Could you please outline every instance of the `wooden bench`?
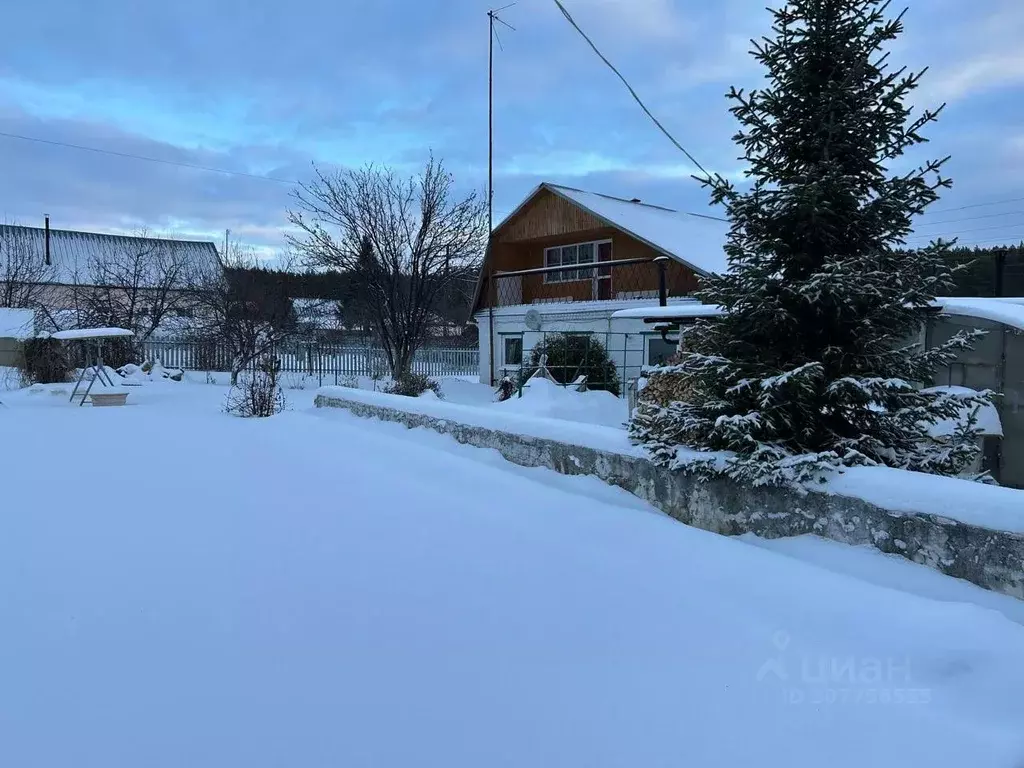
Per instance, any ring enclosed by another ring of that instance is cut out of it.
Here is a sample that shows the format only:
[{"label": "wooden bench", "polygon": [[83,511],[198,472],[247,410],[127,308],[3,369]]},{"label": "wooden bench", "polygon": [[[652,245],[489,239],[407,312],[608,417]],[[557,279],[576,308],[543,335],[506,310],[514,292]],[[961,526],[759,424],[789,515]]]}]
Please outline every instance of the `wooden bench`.
[{"label": "wooden bench", "polygon": [[105,393],[102,392],[98,393],[92,393],[89,395],[92,405],[96,407],[101,407],[124,406],[126,403],[126,399],[129,393],[123,392]]}]

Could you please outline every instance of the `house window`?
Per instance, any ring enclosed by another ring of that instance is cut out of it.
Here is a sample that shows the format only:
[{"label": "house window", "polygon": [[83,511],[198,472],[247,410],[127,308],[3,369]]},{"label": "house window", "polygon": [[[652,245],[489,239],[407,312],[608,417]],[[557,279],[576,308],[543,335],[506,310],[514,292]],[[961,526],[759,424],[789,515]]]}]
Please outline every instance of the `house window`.
[{"label": "house window", "polygon": [[665,365],[669,358],[676,354],[678,345],[674,342],[667,342],[663,339],[659,337],[651,337],[648,342],[648,355],[647,364],[650,366],[656,366]]},{"label": "house window", "polygon": [[503,341],[504,345],[503,359],[505,365],[509,366],[516,365],[521,365],[523,360],[523,342],[522,337],[517,336],[515,337],[505,337]]},{"label": "house window", "polygon": [[[611,241],[597,241],[549,248],[544,251],[544,267],[557,267],[581,264],[591,264],[596,262],[599,246],[606,245],[602,250],[602,260],[610,260]],[[583,269],[579,270],[566,270],[557,272],[545,273],[545,283],[552,283],[567,282],[592,279],[594,275],[594,269]]]}]

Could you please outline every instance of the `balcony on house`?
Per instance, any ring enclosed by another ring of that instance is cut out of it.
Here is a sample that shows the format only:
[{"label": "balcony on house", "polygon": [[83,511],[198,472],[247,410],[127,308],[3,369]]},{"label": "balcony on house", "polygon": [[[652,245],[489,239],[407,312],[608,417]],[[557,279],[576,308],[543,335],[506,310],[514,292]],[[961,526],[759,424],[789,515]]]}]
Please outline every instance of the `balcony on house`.
[{"label": "balcony on house", "polygon": [[666,258],[649,256],[626,259],[612,259],[612,241],[545,249],[545,266],[520,270],[496,271],[489,275],[483,306],[504,307],[520,305],[541,305],[566,303],[640,300],[659,301],[690,296],[697,287],[693,277]]},{"label": "balcony on house", "polygon": [[699,230],[709,225],[724,230],[722,223],[633,200],[612,197],[544,183],[492,232],[473,311],[524,305],[671,299],[691,296],[698,288],[700,279],[722,268],[725,258],[690,246]]}]

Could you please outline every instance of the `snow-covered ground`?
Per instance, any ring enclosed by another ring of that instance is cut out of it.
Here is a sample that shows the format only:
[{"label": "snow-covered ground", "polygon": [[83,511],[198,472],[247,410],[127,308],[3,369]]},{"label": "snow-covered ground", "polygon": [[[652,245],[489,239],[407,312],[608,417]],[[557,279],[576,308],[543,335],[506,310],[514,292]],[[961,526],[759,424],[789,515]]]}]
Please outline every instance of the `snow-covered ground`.
[{"label": "snow-covered ground", "polygon": [[[579,423],[591,424],[623,430],[628,419],[628,402],[605,391],[578,392],[574,389],[561,386],[542,378],[530,381],[508,401],[498,402],[495,389],[468,377],[462,378],[445,378],[440,381],[444,399],[447,403],[494,409],[494,414],[503,414],[512,419],[519,416],[553,418]],[[366,377],[351,377],[344,387],[370,391],[382,391],[385,386]],[[318,387],[318,381],[292,374],[285,376],[284,386],[304,389]],[[333,383],[326,380],[325,385],[329,386]]]},{"label": "snow-covered ground", "polygon": [[809,540],[762,542],[727,539],[679,525],[624,492],[591,479],[511,466],[496,455],[433,433],[310,409],[313,390],[288,392],[293,411],[268,420],[241,420],[222,414],[223,386],[159,381],[132,390],[127,408],[69,407],[62,387],[5,393],[0,421],[0,765],[24,768],[351,766],[823,766],[1019,767],[1024,761],[1024,626],[1015,602],[872,552]]},{"label": "snow-covered ground", "polygon": [[0,366],[0,393],[11,390],[15,390],[21,387],[21,373],[16,367]]}]

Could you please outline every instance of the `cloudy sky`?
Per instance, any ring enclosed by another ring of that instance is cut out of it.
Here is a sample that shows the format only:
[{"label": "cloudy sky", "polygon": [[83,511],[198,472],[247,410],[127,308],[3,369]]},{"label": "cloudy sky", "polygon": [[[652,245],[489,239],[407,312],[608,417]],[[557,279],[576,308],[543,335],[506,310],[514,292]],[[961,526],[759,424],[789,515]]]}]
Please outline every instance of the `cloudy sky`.
[{"label": "cloudy sky", "polygon": [[[35,224],[48,212],[55,227],[116,231],[144,226],[159,232],[216,239],[229,227],[238,240],[270,251],[282,244],[292,180],[310,178],[311,162],[335,167],[384,162],[412,173],[431,149],[446,161],[463,190],[486,187],[487,0],[159,0],[13,0],[5,5],[4,44],[0,48],[0,132],[248,173],[283,181],[217,174],[0,136],[0,219]],[[703,213],[712,212],[684,157],[662,137],[548,0],[521,0],[502,14],[517,30],[501,29],[502,50],[496,52],[496,216],[502,217],[541,179]],[[911,0],[907,34],[894,52],[893,61],[932,68],[918,99],[923,106],[949,102],[942,121],[930,131],[929,155],[953,155],[948,169],[956,184],[918,231],[987,244],[1024,239],[1024,45],[1024,4],[1017,0]],[[576,19],[633,83],[659,118],[702,163],[725,174],[741,171],[730,138],[735,128],[723,95],[729,85],[757,86],[761,74],[747,53],[749,37],[767,32],[766,0],[564,0]]]}]

